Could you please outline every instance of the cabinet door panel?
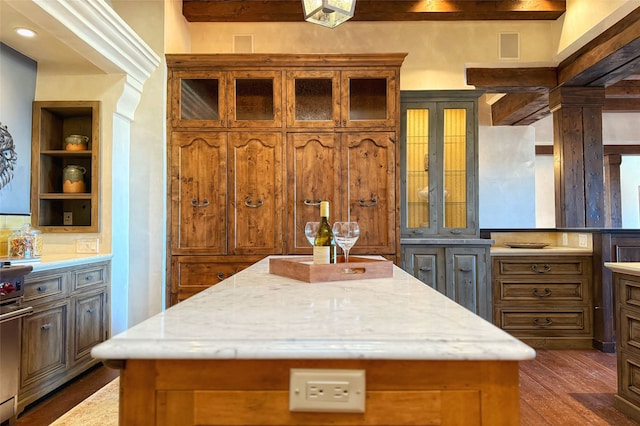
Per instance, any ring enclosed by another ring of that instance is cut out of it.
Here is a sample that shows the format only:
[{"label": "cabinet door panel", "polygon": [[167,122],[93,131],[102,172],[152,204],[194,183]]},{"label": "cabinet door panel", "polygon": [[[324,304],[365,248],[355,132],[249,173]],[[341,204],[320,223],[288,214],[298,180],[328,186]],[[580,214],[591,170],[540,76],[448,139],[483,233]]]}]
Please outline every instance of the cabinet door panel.
[{"label": "cabinet door panel", "polygon": [[287,71],[286,76],[287,103],[286,104],[287,126],[292,127],[334,128],[340,126],[340,104],[339,99],[340,85],[339,72],[333,71]]},{"label": "cabinet door panel", "polygon": [[69,302],[66,300],[41,311],[33,314],[23,319],[23,328],[21,386],[25,386],[43,379],[59,371],[64,371],[68,365],[67,347],[68,333]]},{"label": "cabinet door panel", "polygon": [[419,248],[417,254],[415,249],[406,249],[404,253],[405,261],[404,269],[410,272],[418,279],[441,293],[446,294],[446,289],[444,257],[444,250],[437,248]]},{"label": "cabinet door panel", "polygon": [[486,319],[490,319],[492,310],[490,289],[485,280],[479,278],[487,276],[486,268],[485,249],[463,248],[446,248],[446,274],[449,278],[447,284],[447,295],[461,305],[482,317]]},{"label": "cabinet door panel", "polygon": [[396,234],[395,229],[396,216],[395,201],[395,132],[380,132],[378,133],[359,133],[345,135],[347,148],[343,150],[342,179],[341,183],[343,190],[349,191],[342,197],[347,200],[347,205],[343,208],[341,217],[335,217],[331,221],[343,220],[358,221],[360,228],[360,236],[352,252],[357,253],[381,254],[394,252]]},{"label": "cabinet door panel", "polygon": [[172,135],[171,150],[171,212],[172,234],[171,247],[174,254],[183,252],[194,253],[204,252],[215,254],[226,254],[226,212],[227,174],[226,133],[186,132],[177,132]]},{"label": "cabinet door panel", "polygon": [[229,241],[231,254],[277,254],[283,252],[283,229],[284,215],[282,175],[282,152],[281,133],[268,133],[229,133],[230,151],[230,167],[229,178],[230,186]]},{"label": "cabinet door panel", "polygon": [[293,233],[289,246],[295,254],[311,254],[311,247],[305,237],[304,230],[306,222],[312,221],[316,222],[320,220],[319,213],[319,204],[323,199],[330,202],[330,222],[341,216],[339,198],[340,182],[340,149],[339,138],[333,133],[325,133],[313,134],[309,133],[299,134],[288,134],[288,145],[293,151],[288,157],[288,169],[290,173],[289,195],[288,199],[290,215],[288,224]]},{"label": "cabinet door panel", "polygon": [[82,358],[88,356],[92,347],[106,339],[106,333],[105,329],[106,321],[106,293],[104,289],[96,293],[85,294],[76,298],[74,305],[75,319],[74,323],[75,339],[73,349],[74,362]]}]

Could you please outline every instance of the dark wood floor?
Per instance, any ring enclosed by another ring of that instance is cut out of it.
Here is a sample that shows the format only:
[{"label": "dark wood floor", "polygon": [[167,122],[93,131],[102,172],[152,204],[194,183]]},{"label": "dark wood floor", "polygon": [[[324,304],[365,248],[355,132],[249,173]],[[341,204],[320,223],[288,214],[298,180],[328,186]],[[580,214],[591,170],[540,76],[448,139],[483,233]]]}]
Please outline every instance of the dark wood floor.
[{"label": "dark wood floor", "polygon": [[19,415],[17,421],[11,426],[47,426],[65,413],[70,409],[81,402],[96,391],[108,383],[119,375],[119,370],[112,369],[99,365],[60,388],[56,391],[26,407],[25,411]]},{"label": "dark wood floor", "polygon": [[[613,407],[613,402],[617,387],[616,376],[616,354],[606,354],[598,351],[566,350],[539,350],[535,360],[522,362],[520,366],[521,426],[582,426],[591,425],[640,426]],[[47,426],[69,409],[106,384],[118,375],[118,371],[101,366],[94,369],[50,396],[29,407],[18,419],[16,426]]]}]

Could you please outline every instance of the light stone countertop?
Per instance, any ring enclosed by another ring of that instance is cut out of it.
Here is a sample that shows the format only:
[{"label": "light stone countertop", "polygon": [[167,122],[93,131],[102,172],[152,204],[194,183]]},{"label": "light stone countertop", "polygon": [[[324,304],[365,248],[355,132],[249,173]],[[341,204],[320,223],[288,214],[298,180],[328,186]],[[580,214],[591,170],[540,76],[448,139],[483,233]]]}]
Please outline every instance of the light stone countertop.
[{"label": "light stone countertop", "polygon": [[497,245],[490,248],[491,256],[527,256],[536,255],[543,256],[550,255],[548,256],[565,255],[592,255],[592,249],[588,248],[583,248],[563,246],[548,246],[540,249],[520,248],[512,248],[505,246],[497,246]]},{"label": "light stone countertop", "polygon": [[614,272],[622,273],[631,275],[640,276],[640,262],[605,262],[603,265]]},{"label": "light stone countertop", "polygon": [[112,256],[111,254],[86,254],[64,253],[58,254],[44,254],[38,259],[31,261],[22,260],[17,263],[14,259],[11,264],[18,265],[31,265],[33,268],[32,272],[45,271],[60,268],[76,266],[103,261],[111,260]]},{"label": "light stone countertop", "polygon": [[92,356],[99,359],[352,359],[425,360],[525,360],[536,357],[533,349],[467,310],[395,266],[392,278],[310,283],[270,274],[266,258],[220,283],[115,336],[93,348]]}]

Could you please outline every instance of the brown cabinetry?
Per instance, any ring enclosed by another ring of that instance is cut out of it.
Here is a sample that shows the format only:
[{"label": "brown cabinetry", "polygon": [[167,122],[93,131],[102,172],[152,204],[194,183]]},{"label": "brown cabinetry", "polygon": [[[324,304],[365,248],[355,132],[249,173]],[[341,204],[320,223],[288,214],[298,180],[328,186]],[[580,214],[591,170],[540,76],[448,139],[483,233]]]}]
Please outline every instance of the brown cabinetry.
[{"label": "brown cabinetry", "polygon": [[[213,284],[264,256],[272,254],[311,254],[311,249],[304,235],[305,222],[319,220],[318,204],[327,199],[331,204],[331,220],[359,220],[362,233],[353,253],[381,254],[395,259],[398,250],[397,177],[395,166],[398,154],[396,140],[398,131],[399,69],[405,54],[355,55],[253,55],[168,55],[169,149],[169,230],[169,298],[173,304]],[[216,279],[200,278],[200,283],[185,278],[185,272],[205,269]]]},{"label": "brown cabinetry", "polygon": [[592,268],[590,256],[550,256],[497,256],[492,259],[493,283],[494,324],[535,348],[591,348],[593,336]]},{"label": "brown cabinetry", "polygon": [[35,272],[28,275],[25,280],[24,305],[33,305],[34,313],[22,319],[22,350],[20,371],[19,410],[60,386],[98,362],[90,356],[91,348],[109,337],[109,315],[108,305],[109,283],[109,262],[101,262],[86,265]]},{"label": "brown cabinetry", "polygon": [[[32,225],[44,231],[61,232],[98,232],[99,216],[98,192],[99,188],[99,101],[37,101],[33,103],[31,200],[32,218]],[[68,138],[73,135],[74,143],[69,143]]]},{"label": "brown cabinetry", "polygon": [[640,420],[640,337],[637,332],[640,325],[640,277],[616,271],[613,275],[613,283],[617,293],[615,304],[617,322],[619,327],[616,340],[618,392],[614,401],[615,407],[633,419]]}]

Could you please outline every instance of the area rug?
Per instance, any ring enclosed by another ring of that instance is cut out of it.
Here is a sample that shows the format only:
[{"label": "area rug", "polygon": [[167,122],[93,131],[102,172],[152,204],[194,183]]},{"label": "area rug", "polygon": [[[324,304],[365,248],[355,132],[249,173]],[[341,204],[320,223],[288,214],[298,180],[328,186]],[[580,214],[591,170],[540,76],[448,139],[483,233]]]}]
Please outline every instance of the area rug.
[{"label": "area rug", "polygon": [[85,426],[89,425],[110,426],[118,426],[119,382],[119,377],[115,379],[100,389],[52,423],[51,426]]}]

